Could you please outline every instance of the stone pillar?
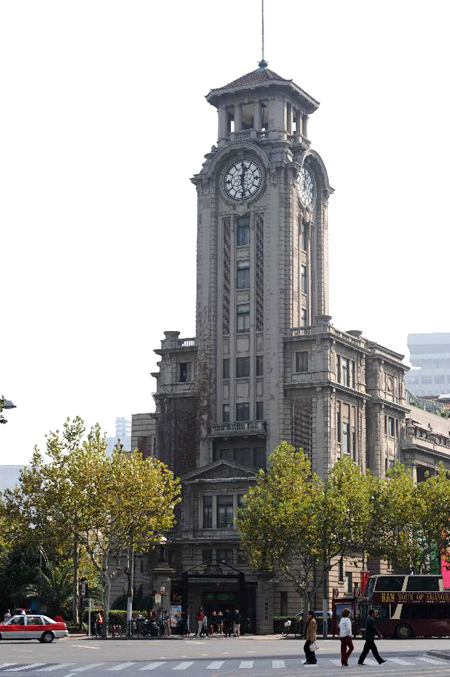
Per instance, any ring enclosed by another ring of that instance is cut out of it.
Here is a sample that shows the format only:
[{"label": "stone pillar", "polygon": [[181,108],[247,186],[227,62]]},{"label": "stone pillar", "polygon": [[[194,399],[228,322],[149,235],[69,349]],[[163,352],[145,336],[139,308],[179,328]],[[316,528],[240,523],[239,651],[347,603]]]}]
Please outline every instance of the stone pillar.
[{"label": "stone pillar", "polygon": [[218,143],[226,139],[228,135],[227,123],[228,111],[226,106],[220,106],[218,113]]},{"label": "stone pillar", "polygon": [[256,100],[254,106],[254,127],[257,132],[261,132],[262,128],[262,117],[261,102],[258,100]]},{"label": "stone pillar", "polygon": [[296,109],[295,111],[296,127],[296,132],[297,136],[301,136],[302,134],[302,115],[300,111],[301,110]]},{"label": "stone pillar", "polygon": [[238,132],[242,130],[242,111],[241,104],[237,104],[234,108],[234,132]]},{"label": "stone pillar", "polygon": [[261,571],[257,573],[257,579],[258,585],[257,589],[256,610],[256,619],[257,617],[256,630],[256,634],[273,634],[273,628],[274,603],[273,596],[273,572],[265,571]]},{"label": "stone pillar", "polygon": [[308,116],[304,114],[302,117],[302,133],[303,137],[308,138]]}]

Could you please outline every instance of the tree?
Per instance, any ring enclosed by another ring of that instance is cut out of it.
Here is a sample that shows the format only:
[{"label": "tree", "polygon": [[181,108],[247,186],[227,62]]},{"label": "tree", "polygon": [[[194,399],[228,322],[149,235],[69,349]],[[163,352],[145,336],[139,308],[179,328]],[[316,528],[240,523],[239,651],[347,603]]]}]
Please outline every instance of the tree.
[{"label": "tree", "polygon": [[244,498],[243,506],[238,516],[237,527],[241,531],[244,547],[253,566],[261,568],[277,568],[294,587],[303,600],[304,610],[308,608],[314,594],[325,587],[330,568],[336,565],[340,558],[356,554],[361,551],[370,515],[371,477],[365,474],[349,459],[343,459],[335,464],[326,483],[312,472],[310,460],[302,450],[297,450],[283,442],[271,455],[268,472],[260,471],[255,485]]}]

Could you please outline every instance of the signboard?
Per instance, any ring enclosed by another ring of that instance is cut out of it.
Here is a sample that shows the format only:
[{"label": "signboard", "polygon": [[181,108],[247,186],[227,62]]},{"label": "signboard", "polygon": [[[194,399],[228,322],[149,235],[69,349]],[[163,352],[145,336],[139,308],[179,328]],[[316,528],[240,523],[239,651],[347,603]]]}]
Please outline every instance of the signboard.
[{"label": "signboard", "polygon": [[154,601],[155,605],[161,605],[161,594],[155,594],[154,597]]},{"label": "signboard", "polygon": [[450,553],[448,553],[447,556],[441,556],[441,573],[443,581],[444,589],[450,589],[450,561],[446,560],[449,557]]},{"label": "signboard", "polygon": [[431,603],[434,604],[446,604],[450,603],[450,591],[444,591],[442,592],[386,592],[374,593],[373,598],[374,605],[378,603],[411,604]]},{"label": "signboard", "polygon": [[171,628],[175,628],[179,626],[181,623],[182,613],[182,609],[181,605],[174,605],[170,606],[170,622]]}]

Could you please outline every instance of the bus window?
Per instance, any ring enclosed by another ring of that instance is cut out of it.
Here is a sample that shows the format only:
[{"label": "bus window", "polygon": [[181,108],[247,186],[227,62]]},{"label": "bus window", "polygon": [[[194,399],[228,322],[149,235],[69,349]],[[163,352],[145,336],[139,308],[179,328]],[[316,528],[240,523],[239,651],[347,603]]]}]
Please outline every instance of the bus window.
[{"label": "bus window", "polygon": [[450,619],[450,604],[432,604],[429,608],[429,617],[436,619],[446,619],[446,620]]},{"label": "bus window", "polygon": [[374,605],[372,608],[378,612],[378,617],[380,620],[385,619],[389,619],[390,617],[390,605],[388,604],[384,604],[380,605]]},{"label": "bus window", "polygon": [[423,619],[428,618],[428,606],[425,604],[403,604],[401,616],[402,619]]},{"label": "bus window", "polygon": [[425,591],[439,591],[439,576],[408,576],[406,591],[416,591],[420,592]]},{"label": "bus window", "polygon": [[376,580],[376,591],[391,591],[393,592],[398,591],[402,591],[403,582],[405,577],[403,576],[379,576]]}]

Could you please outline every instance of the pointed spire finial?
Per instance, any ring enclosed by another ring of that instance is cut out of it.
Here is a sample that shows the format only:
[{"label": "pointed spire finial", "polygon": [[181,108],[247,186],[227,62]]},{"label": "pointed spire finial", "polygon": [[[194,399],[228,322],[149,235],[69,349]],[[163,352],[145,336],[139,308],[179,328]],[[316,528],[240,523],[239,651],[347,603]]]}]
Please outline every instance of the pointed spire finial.
[{"label": "pointed spire finial", "polygon": [[264,53],[264,0],[262,0],[262,49],[262,58],[260,64],[259,62],[260,67],[266,67],[261,65],[263,64],[261,63],[267,63],[265,62]]}]

